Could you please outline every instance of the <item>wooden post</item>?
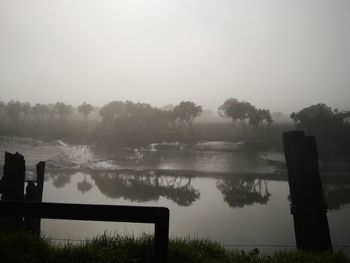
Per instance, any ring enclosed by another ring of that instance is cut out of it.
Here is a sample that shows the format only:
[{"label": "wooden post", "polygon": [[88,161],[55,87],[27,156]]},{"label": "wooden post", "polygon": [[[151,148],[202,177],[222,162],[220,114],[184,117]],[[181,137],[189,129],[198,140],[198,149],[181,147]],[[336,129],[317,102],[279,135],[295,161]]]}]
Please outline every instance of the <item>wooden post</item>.
[{"label": "wooden post", "polygon": [[[35,187],[34,182],[28,182],[28,185],[26,189],[26,201],[33,202],[42,202],[43,190],[44,179],[45,169],[45,162],[41,161],[36,166],[37,182],[36,180],[37,184]],[[24,221],[25,227],[35,234],[40,235],[41,223],[41,218],[26,218],[25,216]]]},{"label": "wooden post", "polygon": [[305,136],[304,131],[294,131],[292,132],[287,132],[283,134],[283,143],[285,156],[288,172],[288,177],[291,199],[291,212],[293,216],[297,248],[305,250],[311,250],[332,251],[332,247],[329,230],[327,217],[326,213],[327,209],[324,199],[318,164],[318,158],[315,137]]},{"label": "wooden post", "polygon": [[41,161],[36,165],[37,181],[37,202],[42,202],[43,190],[44,179],[45,169],[45,162]]},{"label": "wooden post", "polygon": [[[21,154],[17,153],[13,154],[5,152],[5,162],[3,170],[3,176],[1,182],[1,191],[2,195],[1,200],[4,201],[24,201],[24,191],[25,169],[25,162],[24,158]],[[15,228],[23,226],[23,217],[17,217],[15,218],[1,218],[0,222],[3,228],[10,228],[15,227]]]},{"label": "wooden post", "polygon": [[25,169],[25,162],[24,158],[21,154],[17,153],[13,154],[5,152],[5,161],[3,173],[2,183],[3,187],[2,192],[2,200],[11,201],[24,201],[24,191]]},{"label": "wooden post", "polygon": [[170,210],[166,209],[157,211],[158,217],[158,218],[155,224],[155,235],[154,239],[155,249],[155,262],[167,262],[168,253],[168,249],[169,227],[169,211]]}]

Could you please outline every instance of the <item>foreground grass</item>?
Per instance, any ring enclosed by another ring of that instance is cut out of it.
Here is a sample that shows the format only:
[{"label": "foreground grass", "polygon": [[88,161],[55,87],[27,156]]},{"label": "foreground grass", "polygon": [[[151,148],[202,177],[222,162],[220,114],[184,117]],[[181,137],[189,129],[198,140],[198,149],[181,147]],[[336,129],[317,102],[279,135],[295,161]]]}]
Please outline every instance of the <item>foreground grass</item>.
[{"label": "foreground grass", "polygon": [[[151,236],[147,235],[139,237],[120,235],[112,235],[104,234],[90,241],[75,245],[71,244],[59,245],[53,245],[47,239],[34,236],[25,232],[19,232],[15,233],[0,233],[0,260],[2,263],[13,262],[96,262],[100,263],[123,262],[152,262],[153,252],[153,240]],[[325,262],[350,263],[349,259],[343,252],[329,253],[311,253],[292,251],[294,252],[278,252],[271,255],[260,255],[257,249],[249,252],[225,250],[221,245],[215,242],[206,240],[197,240],[171,239],[169,245],[169,262],[184,263],[189,262],[194,263],[199,262],[212,263],[210,262],[262,263],[279,262],[283,263],[308,262],[313,262],[318,263]]]}]

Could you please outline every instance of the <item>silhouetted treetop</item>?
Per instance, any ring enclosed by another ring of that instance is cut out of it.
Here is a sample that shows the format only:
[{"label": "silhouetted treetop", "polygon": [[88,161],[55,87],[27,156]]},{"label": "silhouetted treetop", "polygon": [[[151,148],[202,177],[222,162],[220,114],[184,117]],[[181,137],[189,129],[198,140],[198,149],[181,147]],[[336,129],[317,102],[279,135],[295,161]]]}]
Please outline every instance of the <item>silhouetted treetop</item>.
[{"label": "silhouetted treetop", "polygon": [[67,115],[71,114],[73,109],[72,106],[66,104],[62,102],[57,102],[54,107],[54,108],[57,112],[58,115],[59,113],[60,119],[61,120],[63,120]]},{"label": "silhouetted treetop", "polygon": [[305,108],[296,113],[297,112],[293,112],[290,116],[295,123],[298,128],[303,129],[312,134],[329,133],[333,133],[340,130],[346,126],[344,119],[349,116],[350,116],[350,112],[340,112],[336,108],[333,112],[332,108],[323,103],[319,103]]},{"label": "silhouetted treetop", "polygon": [[232,123],[234,126],[236,122],[239,122],[242,128],[246,128],[247,120],[249,124],[257,128],[265,122],[269,127],[273,122],[270,111],[266,109],[259,109],[254,106],[248,102],[242,100],[241,102],[234,98],[230,98],[225,101],[218,109],[218,114],[224,118],[228,117],[232,119]]},{"label": "silhouetted treetop", "polygon": [[21,102],[17,101],[14,101],[12,100],[8,102],[5,109],[6,113],[6,115],[15,123],[13,124],[17,124],[21,113],[22,107],[22,106]]},{"label": "silhouetted treetop", "polygon": [[203,112],[202,107],[197,105],[194,103],[190,101],[184,101],[179,103],[179,104],[175,106],[173,111],[177,119],[181,122],[185,122],[189,127],[192,133],[194,133],[193,128],[193,122],[195,119],[197,117]]},{"label": "silhouetted treetop", "polygon": [[223,117],[228,117],[232,119],[232,123],[234,124],[238,121],[239,121],[242,127],[245,128],[248,117],[249,112],[253,109],[253,106],[248,102],[243,101],[241,102],[234,98],[230,98],[225,101],[218,109],[219,115]]},{"label": "silhouetted treetop", "polygon": [[92,105],[85,102],[83,102],[78,108],[78,112],[82,114],[84,117],[86,122],[88,116],[94,109],[94,107]]}]

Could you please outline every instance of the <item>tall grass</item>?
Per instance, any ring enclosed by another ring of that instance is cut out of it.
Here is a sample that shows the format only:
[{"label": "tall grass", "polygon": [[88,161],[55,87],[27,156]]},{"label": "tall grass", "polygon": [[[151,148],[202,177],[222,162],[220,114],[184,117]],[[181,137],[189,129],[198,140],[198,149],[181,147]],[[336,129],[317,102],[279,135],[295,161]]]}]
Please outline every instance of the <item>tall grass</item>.
[{"label": "tall grass", "polygon": [[[112,262],[130,263],[143,262],[153,262],[153,238],[149,235],[138,236],[111,234],[106,233],[97,237],[92,240],[76,244],[68,243],[59,245],[51,243],[48,238],[35,236],[26,232],[21,231],[14,233],[0,233],[0,262],[4,263],[11,262],[93,262],[111,263]],[[233,251],[226,250],[218,243],[209,240],[197,239],[192,240],[188,239],[175,238],[170,240],[169,247],[169,263],[209,263],[216,262],[231,263],[235,262],[240,263],[293,263],[297,262],[306,263],[320,263],[324,262],[335,263],[350,263],[349,258],[342,252],[331,253],[291,251],[293,252],[279,252],[269,255],[261,255],[257,249],[247,252],[237,250]]]}]

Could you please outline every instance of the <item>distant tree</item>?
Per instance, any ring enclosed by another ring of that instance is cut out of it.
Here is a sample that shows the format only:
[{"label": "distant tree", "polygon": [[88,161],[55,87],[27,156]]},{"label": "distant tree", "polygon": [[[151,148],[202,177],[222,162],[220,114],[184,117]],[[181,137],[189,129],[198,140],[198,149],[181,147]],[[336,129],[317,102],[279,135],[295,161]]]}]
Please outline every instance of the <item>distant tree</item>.
[{"label": "distant tree", "polygon": [[32,107],[32,111],[31,111],[33,115],[37,120],[40,124],[42,117],[43,117],[48,115],[50,111],[49,107],[47,105],[43,104],[39,104],[37,103],[36,105]]},{"label": "distant tree", "polygon": [[19,118],[21,113],[21,102],[17,101],[14,101],[12,100],[7,103],[5,111],[6,111],[6,115],[10,118],[10,120],[14,122],[15,125],[19,124],[18,123]]},{"label": "distant tree", "polygon": [[251,107],[253,108],[249,111],[248,116],[249,120],[249,124],[253,126],[257,129],[262,123],[264,121],[263,110],[259,109],[254,108],[256,107]]},{"label": "distant tree", "polygon": [[25,102],[23,103],[22,103],[21,107],[21,111],[23,114],[23,121],[25,121],[30,113],[31,113],[32,107],[31,109],[31,104],[29,102]]},{"label": "distant tree", "polygon": [[72,106],[66,104],[62,102],[57,102],[55,105],[55,109],[56,109],[58,114],[59,114],[61,122],[67,115],[71,114],[73,109]]},{"label": "distant tree", "polygon": [[350,160],[348,152],[350,148],[350,126],[346,124],[346,118],[350,116],[350,112],[335,110],[323,103],[319,103],[305,108],[297,112],[292,113],[290,116],[296,124],[296,128],[304,130],[307,135],[315,136],[317,141],[320,158],[326,162],[332,159],[348,161]]},{"label": "distant tree", "polygon": [[263,121],[265,121],[268,127],[273,123],[273,119],[269,110],[265,109],[260,110],[262,111],[261,113],[263,117]]},{"label": "distant tree", "polygon": [[[232,123],[234,126],[237,121],[241,124],[242,128],[246,128],[246,122],[249,117],[249,113],[253,110],[253,106],[248,102],[244,102],[244,101],[241,102],[234,98],[230,98],[225,101],[218,109],[219,115],[223,117],[228,117],[232,119]],[[256,120],[252,121],[255,122]]]},{"label": "distant tree", "polygon": [[122,145],[135,146],[143,145],[160,140],[163,131],[166,126],[166,117],[165,112],[151,106],[151,105],[143,103],[134,103],[130,101],[123,102],[121,101],[113,101],[102,107],[99,113],[102,118],[102,122],[98,127],[98,135],[101,139],[109,144],[113,143]]},{"label": "distant tree", "polygon": [[293,112],[292,112],[290,116],[290,117],[294,123],[295,126],[297,126],[299,119],[298,121],[297,113]]},{"label": "distant tree", "polygon": [[126,113],[126,103],[125,103],[121,101],[114,101],[105,105],[101,108],[99,113],[102,118],[103,118],[103,122],[107,122],[106,123],[110,122],[120,116]]},{"label": "distant tree", "polygon": [[179,120],[179,121],[184,122],[188,125],[190,129],[192,134],[194,134],[193,126],[193,122],[197,116],[198,117],[202,112],[202,107],[197,105],[194,103],[190,101],[182,101],[184,102],[180,102],[177,106],[175,106],[173,111],[175,115]]},{"label": "distant tree", "polygon": [[331,136],[337,134],[341,131],[344,131],[345,126],[344,119],[350,115],[350,112],[340,112],[337,110],[333,111],[332,108],[322,103],[321,103],[307,107],[296,113],[294,112],[290,115],[291,119],[296,123],[297,128],[306,130],[310,134],[321,136]]},{"label": "distant tree", "polygon": [[56,118],[55,117],[58,113],[56,106],[56,104],[52,104],[50,103],[46,105],[48,109],[48,116],[51,121],[52,121]]},{"label": "distant tree", "polygon": [[6,108],[6,104],[2,101],[0,101],[0,114],[6,113],[5,112]]},{"label": "distant tree", "polygon": [[94,110],[94,107],[92,105],[85,102],[82,103],[84,104],[81,104],[78,108],[78,112],[82,114],[84,116],[85,120],[86,122],[87,120],[87,118],[90,113]]}]

